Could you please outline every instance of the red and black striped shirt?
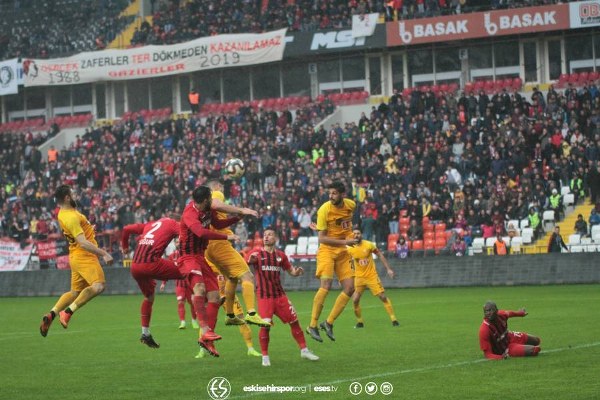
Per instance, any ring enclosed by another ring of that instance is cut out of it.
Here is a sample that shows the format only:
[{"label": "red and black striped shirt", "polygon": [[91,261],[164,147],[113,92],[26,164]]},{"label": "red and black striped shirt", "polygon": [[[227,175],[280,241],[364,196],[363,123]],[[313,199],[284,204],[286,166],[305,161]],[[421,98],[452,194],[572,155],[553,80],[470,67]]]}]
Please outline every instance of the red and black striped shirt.
[{"label": "red and black striped shirt", "polygon": [[509,333],[507,319],[515,316],[522,317],[526,314],[522,311],[517,311],[499,310],[493,321],[491,321],[484,319],[480,327],[479,338],[480,336],[480,347],[486,354],[491,353],[497,356],[501,356],[508,347],[509,341]]},{"label": "red and black striped shirt", "polygon": [[128,225],[123,228],[122,245],[122,249],[128,249],[129,237],[132,234],[138,234],[139,236],[133,258],[133,263],[151,263],[160,259],[169,243],[179,235],[179,223],[173,219],[167,218],[162,218],[156,221],[150,222],[143,224],[134,224]]},{"label": "red and black striped shirt", "polygon": [[249,256],[255,255],[255,259],[251,265],[255,268],[256,284],[256,291],[259,298],[275,298],[286,295],[281,283],[281,272],[284,270],[288,271],[292,268],[288,258],[284,252],[276,249],[271,253],[262,248],[258,250],[251,252]]}]

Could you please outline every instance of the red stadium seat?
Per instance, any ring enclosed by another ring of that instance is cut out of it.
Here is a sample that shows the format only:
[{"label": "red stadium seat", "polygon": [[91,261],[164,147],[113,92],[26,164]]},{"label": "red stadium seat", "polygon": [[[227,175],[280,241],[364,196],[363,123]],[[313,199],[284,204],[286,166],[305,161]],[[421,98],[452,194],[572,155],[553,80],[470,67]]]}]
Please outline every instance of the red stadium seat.
[{"label": "red stadium seat", "polygon": [[587,84],[588,80],[589,73],[586,71],[584,71],[579,73],[578,83],[579,85],[583,85]]},{"label": "red stadium seat", "polygon": [[435,249],[442,249],[446,246],[446,242],[445,238],[443,239],[436,239],[434,245]]},{"label": "red stadium seat", "polygon": [[489,94],[493,93],[495,90],[495,81],[491,80],[486,80],[484,84],[484,90]]},{"label": "red stadium seat", "polygon": [[397,241],[399,239],[400,235],[399,233],[394,233],[396,234],[389,234],[388,237],[388,241],[393,240]]},{"label": "red stadium seat", "polygon": [[408,217],[401,217],[399,221],[399,224],[402,225],[409,225],[410,223],[410,218]]},{"label": "red stadium seat", "polygon": [[[444,83],[440,85],[439,86],[439,90],[444,92],[448,92],[449,86],[448,84]],[[465,91],[466,89],[468,84],[466,85],[465,86]]]},{"label": "red stadium seat", "polygon": [[513,78],[505,78],[503,81],[503,88],[504,86],[507,90],[511,90],[513,87]]},{"label": "red stadium seat", "polygon": [[519,90],[522,88],[523,84],[523,82],[521,78],[519,77],[515,77],[517,78],[513,78],[512,84],[512,88],[515,89]]},{"label": "red stadium seat", "polygon": [[434,231],[424,231],[424,235],[423,235],[425,240],[435,240],[435,235]]},{"label": "red stadium seat", "polygon": [[590,82],[596,81],[599,77],[600,75],[598,71],[590,71],[589,74],[588,78]]},{"label": "red stadium seat", "polygon": [[435,231],[438,232],[442,232],[446,230],[446,224],[444,223],[440,223],[435,225]]},{"label": "red stadium seat", "polygon": [[578,83],[579,78],[579,74],[575,72],[569,75],[569,78],[568,82],[575,85],[576,84]]},{"label": "red stadium seat", "polygon": [[430,239],[428,241],[427,238],[424,242],[424,247],[426,250],[430,250],[435,248],[435,241]]},{"label": "red stadium seat", "polygon": [[449,89],[448,89],[451,94],[456,93],[456,92],[459,88],[459,84],[455,82],[453,82],[449,84]]},{"label": "red stadium seat", "polygon": [[412,242],[412,249],[415,250],[422,250],[423,248],[423,241],[421,240],[416,240]]},{"label": "red stadium seat", "polygon": [[391,240],[393,241],[388,241],[387,246],[387,250],[390,252],[394,252],[396,248],[397,242],[398,241]]},{"label": "red stadium seat", "polygon": [[485,87],[485,81],[483,80],[476,80],[473,85],[475,90],[478,92],[484,89]]}]

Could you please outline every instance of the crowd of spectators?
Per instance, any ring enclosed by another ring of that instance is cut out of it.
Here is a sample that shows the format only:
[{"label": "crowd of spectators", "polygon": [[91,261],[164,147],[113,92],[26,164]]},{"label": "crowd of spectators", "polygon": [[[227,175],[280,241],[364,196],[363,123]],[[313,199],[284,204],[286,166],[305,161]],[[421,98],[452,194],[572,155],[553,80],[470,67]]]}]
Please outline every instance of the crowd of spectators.
[{"label": "crowd of spectators", "polygon": [[129,0],[104,0],[96,1],[74,0],[35,0],[33,1],[5,1],[1,3],[0,14],[0,60],[18,57],[28,57],[43,58],[65,56],[84,51],[103,50],[134,18],[117,16],[128,4]]},{"label": "crowd of spectators", "polygon": [[[226,195],[233,203],[259,210],[260,219],[249,219],[237,228],[244,238],[272,225],[282,232],[282,243],[291,241],[298,233],[311,234],[310,225],[320,204],[327,199],[327,184],[338,178],[347,183],[349,196],[357,200],[360,209],[355,224],[361,226],[364,237],[385,243],[388,233],[396,233],[401,212],[411,219],[407,240],[422,238],[422,217],[426,216],[431,224],[442,223],[466,237],[507,235],[506,220],[533,218],[552,206],[553,191],[567,185],[582,198],[590,191],[597,194],[600,187],[600,98],[596,85],[558,92],[551,88],[545,95],[536,90],[529,99],[505,91],[492,95],[464,93],[456,95],[413,92],[406,98],[397,92],[368,115],[357,116],[357,121],[314,129],[318,122],[334,108],[330,103],[313,103],[295,113],[254,110],[246,103],[236,113],[209,116],[205,121],[195,117],[146,124],[141,118],[87,131],[67,149],[51,149],[48,154],[50,162],[43,163],[37,146],[41,140],[31,135],[1,135],[0,174],[2,212],[0,216],[0,234],[24,236],[35,220],[35,236],[56,232],[52,191],[60,183],[73,184],[80,197],[79,204],[100,233],[109,232],[129,223],[147,221],[168,213],[180,213],[195,186],[223,176],[221,169],[226,160],[235,156],[246,161],[246,173],[240,181],[226,180]],[[16,233],[15,223],[22,232]]]},{"label": "crowd of spectators", "polygon": [[[291,31],[308,31],[351,27],[353,14],[378,13],[388,21],[436,16],[503,8],[509,8],[556,3],[558,0],[531,0],[523,1],[501,0],[292,0],[253,1],[249,0],[193,0],[189,1],[173,0],[151,0],[153,23],[143,22],[132,38],[132,45],[177,43],[207,36],[230,33],[261,32],[287,27]],[[0,59],[19,57],[57,57],[85,51],[103,50],[134,18],[117,15],[128,5],[129,0],[104,0],[98,1],[68,0],[36,0],[32,1],[2,0],[0,4]]]},{"label": "crowd of spectators", "polygon": [[293,31],[312,31],[339,28],[349,28],[352,24],[352,14],[378,13],[388,21],[437,16],[494,9],[522,7],[555,3],[555,0],[533,0],[523,1],[501,0],[319,0],[287,0],[251,1],[227,0],[215,1],[195,0],[183,2],[175,0],[156,1],[152,24],[145,22],[135,33],[132,41],[132,45],[155,44],[170,44],[218,34],[250,32],[256,33],[284,28]]}]

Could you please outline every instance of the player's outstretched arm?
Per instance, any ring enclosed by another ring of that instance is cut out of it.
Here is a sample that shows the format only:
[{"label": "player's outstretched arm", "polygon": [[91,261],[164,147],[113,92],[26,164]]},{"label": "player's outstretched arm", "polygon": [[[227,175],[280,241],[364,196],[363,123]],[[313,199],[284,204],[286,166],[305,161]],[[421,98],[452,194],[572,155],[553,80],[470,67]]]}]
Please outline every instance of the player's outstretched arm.
[{"label": "player's outstretched arm", "polygon": [[394,278],[395,274],[393,270],[390,266],[388,261],[382,252],[377,248],[373,251],[381,261],[386,269],[387,274],[390,278]]},{"label": "player's outstretched arm", "polygon": [[304,269],[301,267],[297,267],[291,266],[291,267],[288,271],[289,275],[296,277],[300,276],[304,274]]},{"label": "player's outstretched arm", "polygon": [[86,236],[82,233],[75,238],[78,244],[85,250],[97,256],[102,258],[107,264],[112,263],[113,259],[112,255],[111,255],[106,251],[98,247],[84,237]]},{"label": "player's outstretched arm", "polygon": [[258,212],[249,208],[233,206],[225,203],[219,199],[212,198],[211,210],[213,210],[230,214],[240,214],[245,216],[249,216],[258,217]]}]

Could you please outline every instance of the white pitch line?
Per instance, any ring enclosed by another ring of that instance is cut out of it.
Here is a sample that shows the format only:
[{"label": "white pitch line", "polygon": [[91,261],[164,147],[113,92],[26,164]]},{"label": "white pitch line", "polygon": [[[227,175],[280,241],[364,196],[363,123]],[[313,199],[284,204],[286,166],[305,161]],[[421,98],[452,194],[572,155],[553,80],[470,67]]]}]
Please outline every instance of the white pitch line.
[{"label": "white pitch line", "polygon": [[[397,375],[421,372],[457,367],[467,365],[477,364],[488,360],[484,358],[475,360],[465,361],[454,363],[418,368],[402,370],[364,376],[338,380],[327,382],[310,384],[310,386],[325,385],[332,385],[344,383],[348,383],[392,376]],[[585,348],[600,346],[600,342],[593,342],[591,343],[578,345],[552,349],[547,350],[543,350],[541,354],[550,353],[554,353]],[[260,395],[275,394],[277,393],[259,392],[244,395],[229,397],[229,399],[240,399],[254,397]],[[282,386],[303,386],[301,385],[279,385]]]}]

